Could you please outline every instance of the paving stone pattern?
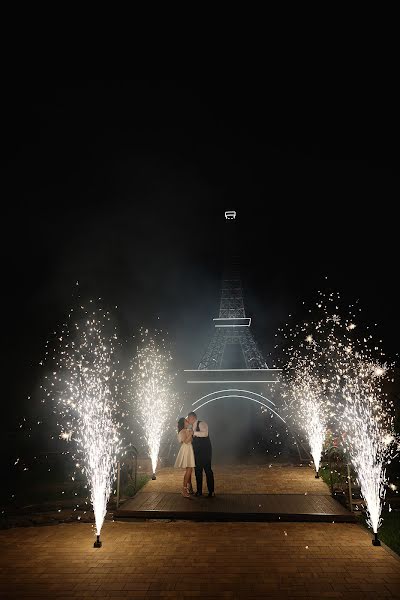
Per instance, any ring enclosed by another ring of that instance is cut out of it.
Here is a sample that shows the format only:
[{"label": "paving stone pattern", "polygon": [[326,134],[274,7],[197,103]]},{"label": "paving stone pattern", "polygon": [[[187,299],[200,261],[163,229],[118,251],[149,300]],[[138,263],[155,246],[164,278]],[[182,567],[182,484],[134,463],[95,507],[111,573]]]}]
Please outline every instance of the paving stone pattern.
[{"label": "paving stone pattern", "polygon": [[131,523],[106,522],[102,532],[103,548],[93,549],[94,535],[90,525],[78,523],[0,531],[0,598],[150,598],[154,597],[177,598],[346,598],[355,600],[363,598],[400,598],[400,562],[382,547],[372,547],[369,534],[356,524],[284,523],[192,523],[178,521]]},{"label": "paving stone pattern", "polygon": [[[320,479],[315,479],[313,470],[308,466],[287,466],[271,463],[272,464],[250,466],[246,465],[240,466],[213,466],[215,478],[215,492],[222,494],[241,493],[254,494],[293,494],[304,493],[325,495],[330,493],[327,485]],[[171,468],[163,468],[157,474],[157,479],[149,482],[142,488],[141,492],[176,492],[182,490],[183,470]],[[207,490],[204,476],[203,487],[203,493]],[[195,487],[195,479],[193,474],[193,486]]]}]

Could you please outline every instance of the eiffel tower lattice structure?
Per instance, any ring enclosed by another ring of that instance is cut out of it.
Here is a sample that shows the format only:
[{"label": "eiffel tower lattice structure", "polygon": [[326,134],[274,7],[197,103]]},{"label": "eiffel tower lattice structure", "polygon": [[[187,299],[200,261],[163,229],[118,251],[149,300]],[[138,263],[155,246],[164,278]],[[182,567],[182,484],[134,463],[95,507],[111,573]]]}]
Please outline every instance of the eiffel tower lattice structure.
[{"label": "eiffel tower lattice structure", "polygon": [[215,332],[207,349],[199,364],[199,369],[222,369],[224,353],[228,345],[240,345],[246,368],[259,369],[268,367],[254,340],[250,327],[251,319],[246,317],[243,299],[243,294],[238,257],[232,257],[230,266],[226,268],[222,283],[219,317],[213,319],[215,324]]},{"label": "eiffel tower lattice structure", "polygon": [[[251,318],[246,317],[236,244],[235,227],[236,211],[225,211],[228,231],[226,246],[228,259],[222,282],[219,316],[213,319],[214,333],[197,369],[185,370],[187,381],[196,396],[193,406],[196,410],[210,403],[223,398],[240,398],[253,401],[269,410],[282,420],[276,409],[275,404],[267,395],[279,382],[280,369],[270,369],[258,347],[251,331]],[[236,349],[236,353],[229,352],[232,348]]]}]

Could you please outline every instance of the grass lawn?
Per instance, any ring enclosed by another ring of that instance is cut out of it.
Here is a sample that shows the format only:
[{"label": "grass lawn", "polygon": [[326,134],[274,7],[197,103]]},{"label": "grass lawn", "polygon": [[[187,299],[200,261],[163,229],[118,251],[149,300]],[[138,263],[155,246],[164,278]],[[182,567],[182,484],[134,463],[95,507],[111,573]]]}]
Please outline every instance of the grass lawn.
[{"label": "grass lawn", "polygon": [[[381,526],[378,531],[378,536],[380,540],[400,556],[400,511],[393,511],[391,512],[383,512],[382,515],[383,521]],[[373,534],[371,529],[367,524],[366,515],[362,513],[358,514],[357,515],[359,523],[363,525],[367,529],[370,534],[372,540]]]},{"label": "grass lawn", "polygon": [[150,480],[150,476],[144,473],[141,473],[137,475],[136,488],[135,487],[133,481],[128,483],[127,485],[122,488],[122,496],[132,497]]},{"label": "grass lawn", "polygon": [[[382,513],[383,521],[378,533],[379,538],[389,547],[400,556],[400,511],[392,511],[390,512],[386,511]],[[320,470],[320,476],[329,487],[330,484],[330,471],[328,467],[322,467]],[[332,482],[334,487],[342,485],[344,480],[335,470],[332,474]],[[366,519],[365,514],[358,514],[361,523],[367,528]],[[369,532],[372,534],[371,530],[368,528]]]},{"label": "grass lawn", "polygon": [[338,473],[333,469],[332,475],[328,466],[321,466],[319,470],[319,474],[320,476],[326,484],[330,487],[331,483],[331,476],[332,478],[332,484],[334,485],[342,482],[342,479]]}]

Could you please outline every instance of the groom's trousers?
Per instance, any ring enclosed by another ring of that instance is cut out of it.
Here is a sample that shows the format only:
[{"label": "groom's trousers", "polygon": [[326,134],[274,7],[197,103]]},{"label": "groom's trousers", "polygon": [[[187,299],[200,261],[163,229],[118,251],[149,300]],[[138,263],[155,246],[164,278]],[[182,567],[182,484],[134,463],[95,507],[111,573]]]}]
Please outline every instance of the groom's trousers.
[{"label": "groom's trousers", "polygon": [[197,493],[202,493],[203,474],[203,470],[205,471],[208,491],[210,494],[214,493],[214,475],[211,467],[212,451],[211,441],[209,437],[204,438],[194,437],[193,442],[193,446],[195,458],[195,473],[197,489]]},{"label": "groom's trousers", "polygon": [[203,475],[203,468],[206,475],[207,487],[209,493],[214,493],[214,477],[213,472],[211,466],[211,462],[207,462],[200,465],[199,466],[196,461],[195,473],[197,489],[197,492],[202,493]]}]

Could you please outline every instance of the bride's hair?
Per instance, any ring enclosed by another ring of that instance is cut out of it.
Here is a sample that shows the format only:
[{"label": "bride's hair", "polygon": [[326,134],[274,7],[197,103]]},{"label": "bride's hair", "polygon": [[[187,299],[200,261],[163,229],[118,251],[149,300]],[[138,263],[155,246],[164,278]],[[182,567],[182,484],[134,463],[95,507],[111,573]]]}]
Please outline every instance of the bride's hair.
[{"label": "bride's hair", "polygon": [[178,429],[178,434],[183,428],[184,430],[185,422],[185,418],[183,417],[181,417],[178,421],[177,425]]}]

